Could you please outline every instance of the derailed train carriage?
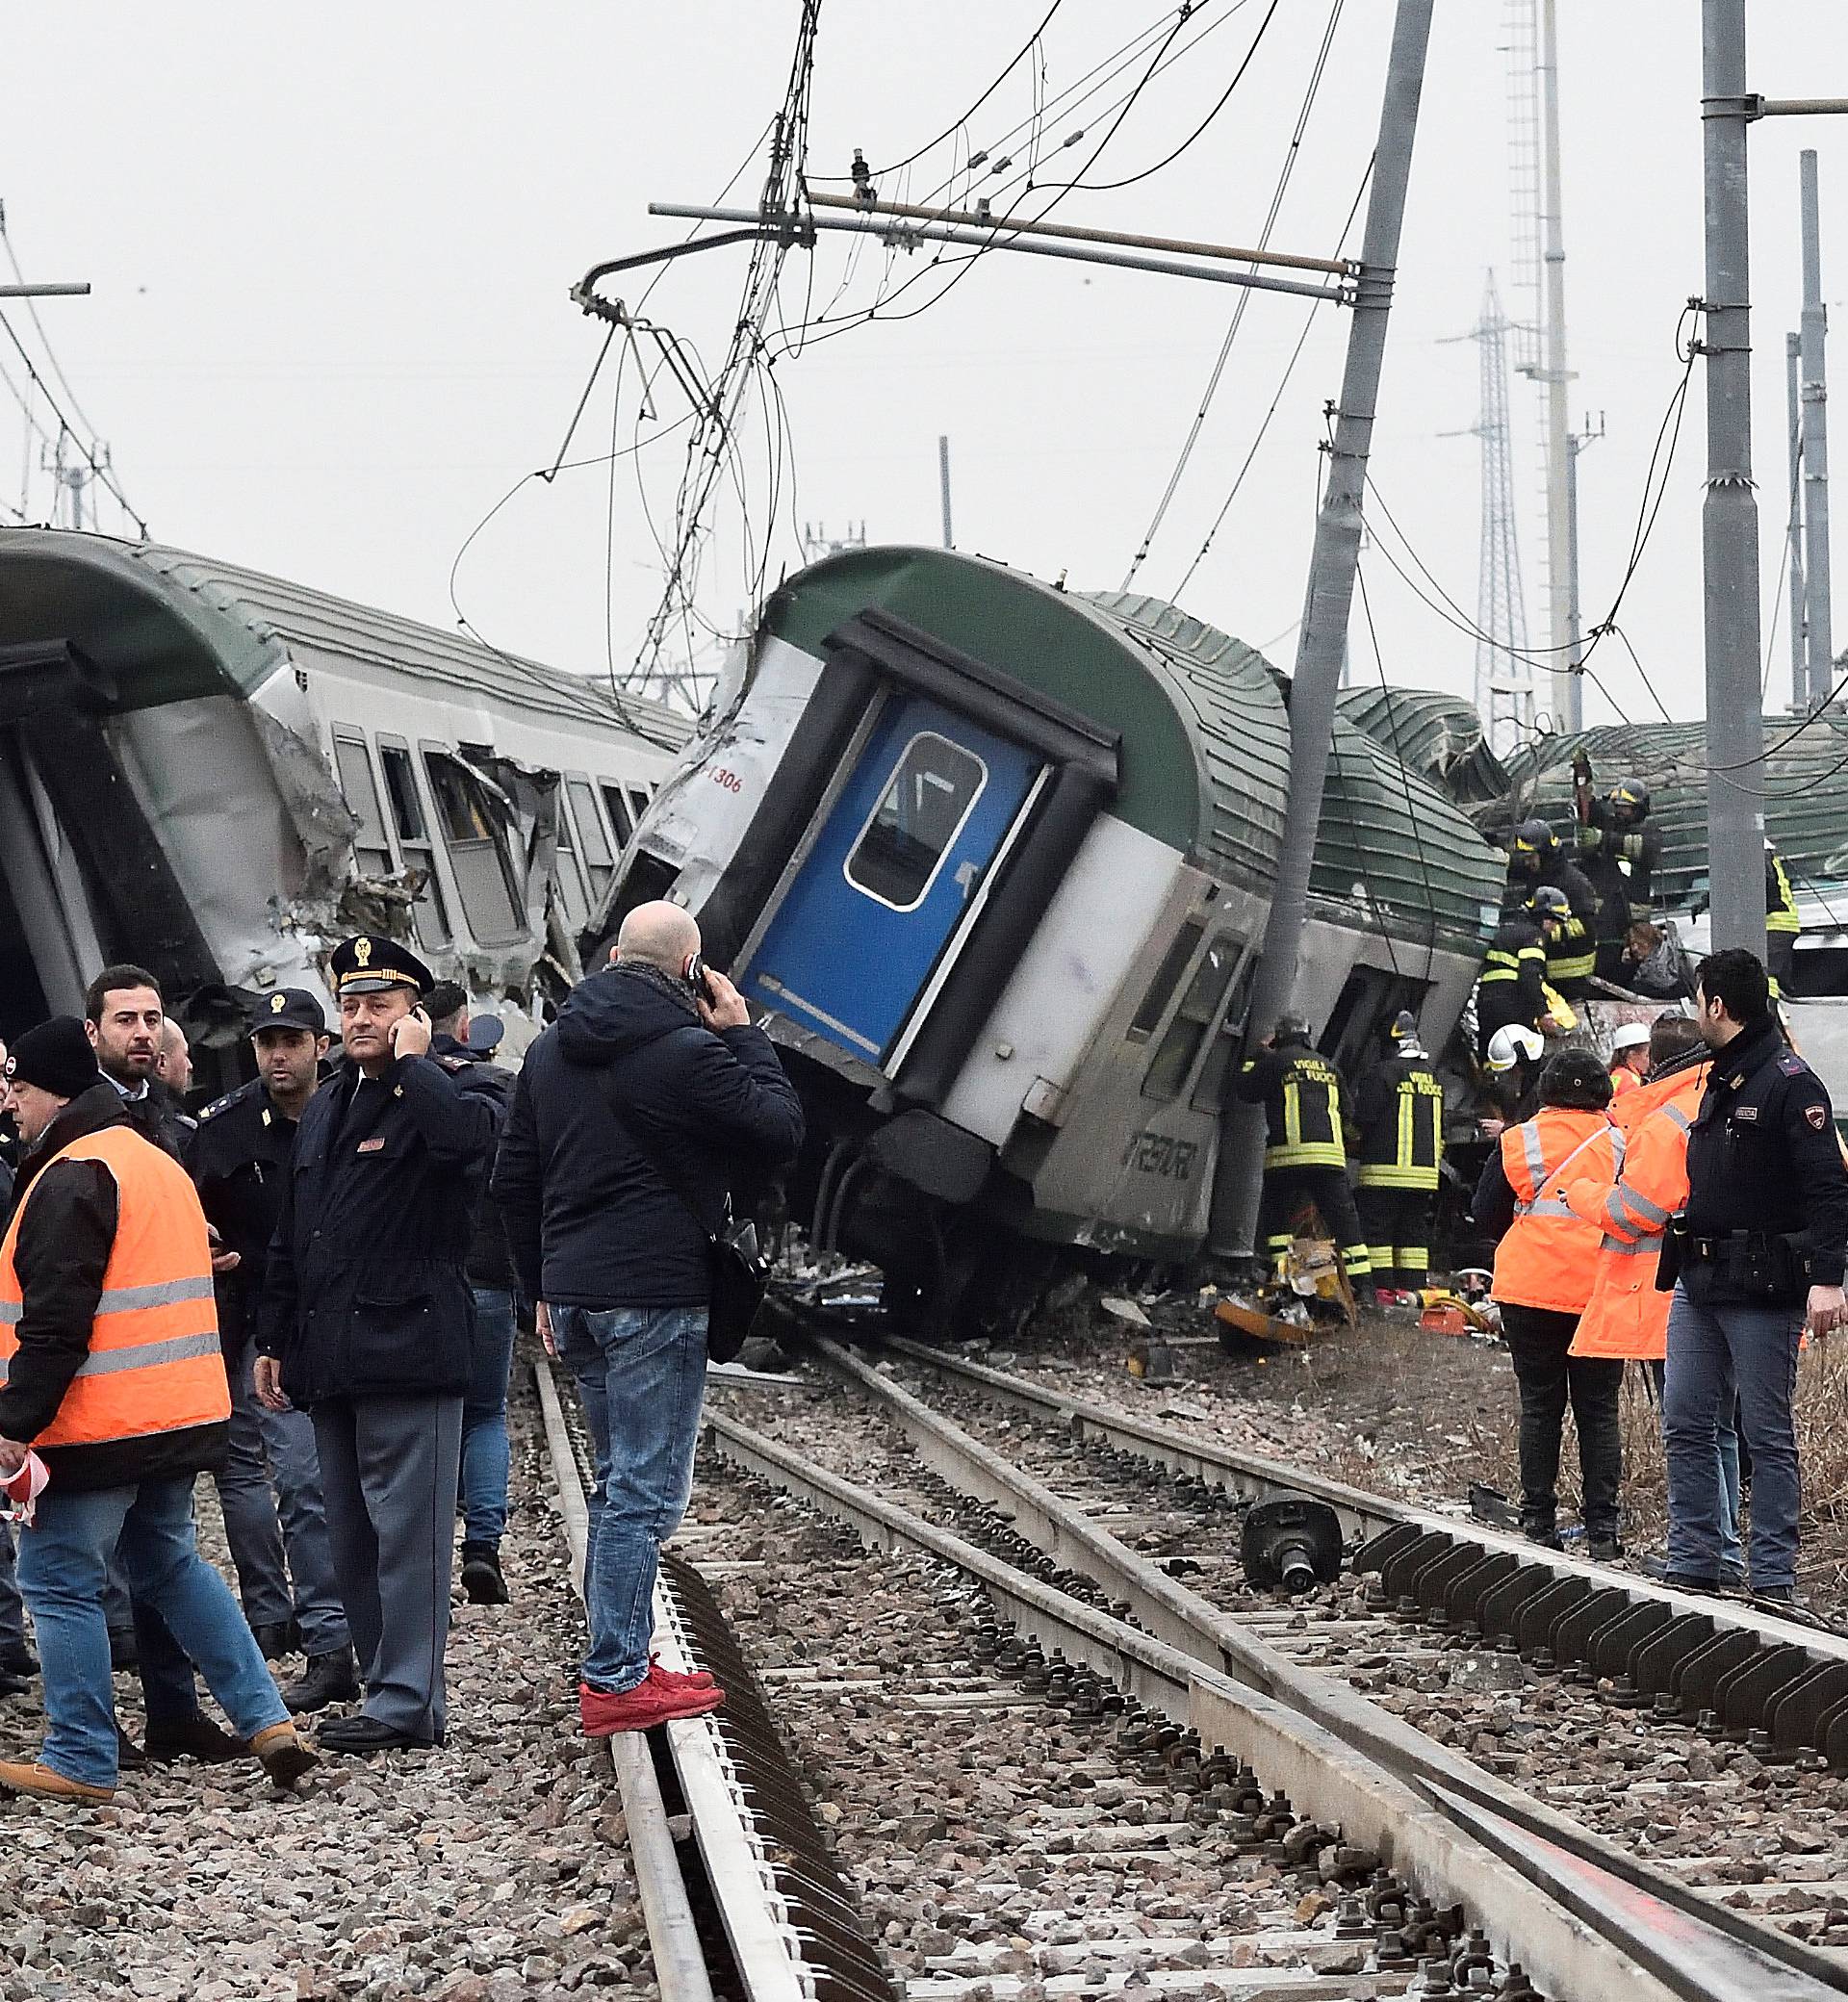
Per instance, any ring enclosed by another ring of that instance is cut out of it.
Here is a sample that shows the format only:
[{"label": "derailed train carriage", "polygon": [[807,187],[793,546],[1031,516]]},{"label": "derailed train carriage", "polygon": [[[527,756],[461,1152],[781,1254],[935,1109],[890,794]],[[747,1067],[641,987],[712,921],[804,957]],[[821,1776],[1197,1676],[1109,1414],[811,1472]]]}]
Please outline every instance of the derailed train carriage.
[{"label": "derailed train carriage", "polygon": [[248,1009],[262,992],[292,984],[324,991],[324,954],[344,932],[371,927],[411,937],[437,971],[508,1012],[511,1046],[534,1026],[516,1005],[578,977],[575,934],[607,889],[621,847],[688,733],[683,719],[578,677],[495,654],[472,640],[184,552],[62,530],[0,530],[0,1035],[11,1036],[52,1012],[79,1012],[86,980],[112,960],[147,964],[199,1048],[202,1087],[235,1082]]},{"label": "derailed train carriage", "polygon": [[[1287,683],[1252,650],[1157,600],[1067,593],[984,559],[919,548],[838,553],[778,590],[721,682],[711,723],[657,794],[584,941],[586,961],[635,903],[671,895],[699,916],[712,962],[729,967],[781,1048],[807,1105],[811,1135],[791,1192],[793,1212],[819,1247],[870,1261],[940,1312],[1039,1282],[1064,1249],[1091,1248],[1166,1264],[1232,1242],[1253,1148],[1225,1143],[1238,1121],[1229,1108],[1282,832],[1290,746]],[[1502,860],[1443,793],[1344,720],[1337,727],[1296,995],[1324,1050],[1349,1070],[1367,1061],[1395,1011],[1412,1008],[1438,1047],[1466,1003],[1500,906]]]}]

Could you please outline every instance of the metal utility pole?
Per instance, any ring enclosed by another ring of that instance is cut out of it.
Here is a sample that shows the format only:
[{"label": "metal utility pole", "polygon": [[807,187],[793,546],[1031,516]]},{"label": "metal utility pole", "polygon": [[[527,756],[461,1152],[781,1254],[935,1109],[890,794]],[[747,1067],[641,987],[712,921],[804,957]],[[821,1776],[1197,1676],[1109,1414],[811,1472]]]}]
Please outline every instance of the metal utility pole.
[{"label": "metal utility pole", "polygon": [[1793,331],[1786,334],[1786,389],[1787,395],[1789,507],[1786,532],[1788,575],[1788,618],[1791,654],[1791,711],[1800,714],[1808,711],[1807,614],[1803,548],[1803,501],[1802,479],[1803,425],[1800,361],[1801,335]]},{"label": "metal utility pole", "polygon": [[1832,637],[1828,483],[1827,406],[1825,349],[1826,309],[1823,301],[1820,267],[1817,153],[1807,148],[1800,155],[1804,297],[1801,320],[1801,382],[1808,693],[1807,708],[1819,708],[1828,699],[1835,681]]},{"label": "metal utility pole", "polygon": [[[1269,1035],[1290,1003],[1296,986],[1309,885],[1334,730],[1335,705],[1361,541],[1364,487],[1383,358],[1434,0],[1398,0],[1345,367],[1315,534],[1305,603],[1290,693],[1291,770],[1277,872],[1248,1018],[1253,1041]],[[1216,1183],[1211,1232],[1214,1249],[1235,1250],[1250,1244],[1262,1150],[1248,1142],[1236,1150],[1245,1173],[1220,1172]],[[1255,1137],[1246,1107],[1243,1134],[1228,1120],[1225,1141]]]},{"label": "metal utility pole", "polygon": [[1704,353],[1706,357],[1707,468],[1703,516],[1708,843],[1712,945],[1765,953],[1758,539],[1758,509],[1752,477],[1747,176],[1747,129],[1757,108],[1746,88],[1745,0],[1703,0],[1703,129],[1706,256]]},{"label": "metal utility pole", "polygon": [[1579,590],[1579,531],[1578,458],[1585,448],[1604,437],[1604,420],[1601,411],[1596,431],[1592,430],[1588,413],[1583,430],[1569,434],[1567,442],[1567,556],[1571,589],[1568,614],[1566,664],[1571,671],[1562,678],[1558,715],[1559,727],[1573,735],[1583,730],[1582,613]]},{"label": "metal utility pole", "polygon": [[[1541,229],[1544,280],[1541,380],[1545,390],[1545,445],[1551,661],[1558,666],[1573,658],[1573,624],[1578,602],[1578,575],[1571,518],[1572,445],[1567,406],[1568,372],[1566,346],[1556,0],[1541,0],[1539,63],[1542,101],[1542,197]],[[1580,676],[1566,679],[1567,707],[1580,705]]]},{"label": "metal utility pole", "polygon": [[942,545],[946,550],[954,547],[952,520],[949,436],[939,434],[938,448]]}]

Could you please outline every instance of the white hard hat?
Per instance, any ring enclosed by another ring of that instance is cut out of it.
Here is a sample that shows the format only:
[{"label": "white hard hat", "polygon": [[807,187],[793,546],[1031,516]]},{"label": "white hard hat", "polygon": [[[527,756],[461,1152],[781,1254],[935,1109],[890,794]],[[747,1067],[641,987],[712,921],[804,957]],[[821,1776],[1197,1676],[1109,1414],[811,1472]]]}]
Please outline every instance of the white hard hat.
[{"label": "white hard hat", "polygon": [[1496,1031],[1490,1040],[1485,1065],[1492,1072],[1505,1072],[1512,1069],[1521,1059],[1537,1060],[1543,1053],[1545,1045],[1542,1037],[1532,1029],[1517,1024],[1509,1024]]},{"label": "white hard hat", "polygon": [[1621,1024],[1612,1034],[1610,1046],[1613,1057],[1632,1048],[1648,1044],[1652,1033],[1648,1024],[1633,1021]]}]

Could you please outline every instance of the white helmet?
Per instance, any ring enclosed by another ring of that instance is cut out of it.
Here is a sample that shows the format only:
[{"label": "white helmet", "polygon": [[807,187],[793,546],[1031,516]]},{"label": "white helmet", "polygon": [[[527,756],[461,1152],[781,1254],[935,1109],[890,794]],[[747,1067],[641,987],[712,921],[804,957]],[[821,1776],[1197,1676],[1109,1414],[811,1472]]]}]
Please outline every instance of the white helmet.
[{"label": "white helmet", "polygon": [[1535,1061],[1543,1054],[1545,1045],[1542,1037],[1529,1027],[1510,1023],[1495,1032],[1488,1045],[1486,1066],[1491,1072],[1503,1073],[1513,1069],[1521,1060]]},{"label": "white helmet", "polygon": [[1648,1044],[1651,1038],[1651,1030],[1648,1024],[1632,1021],[1618,1026],[1612,1034],[1610,1047],[1613,1059],[1630,1049]]}]

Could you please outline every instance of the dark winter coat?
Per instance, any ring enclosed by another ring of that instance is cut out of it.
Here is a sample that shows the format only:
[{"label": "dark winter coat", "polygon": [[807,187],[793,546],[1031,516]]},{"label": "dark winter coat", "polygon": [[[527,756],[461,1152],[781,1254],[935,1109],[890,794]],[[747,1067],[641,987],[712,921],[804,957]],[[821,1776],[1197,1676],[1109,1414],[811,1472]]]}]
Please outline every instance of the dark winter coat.
[{"label": "dark winter coat", "polygon": [[297,1123],[283,1114],[260,1079],[208,1105],[200,1116],[188,1161],[208,1222],[218,1230],[223,1249],[238,1253],[239,1265],[215,1278],[220,1333],[227,1355],[238,1355],[252,1333],[270,1248],[286,1194]]},{"label": "dark winter coat", "polygon": [[[114,1086],[102,1079],[68,1103],[19,1164],[17,1196],[34,1190],[13,1250],[22,1297],[18,1346],[0,1395],[0,1436],[29,1444],[51,1423],[90,1349],[93,1324],[120,1217],[116,1180],[99,1160],[53,1160],[70,1142],[112,1126],[137,1125]],[[143,1480],[185,1477],[223,1465],[229,1421],[94,1444],[50,1447],[41,1450],[53,1487],[72,1492],[129,1486]]]},{"label": "dark winter coat", "polygon": [[471,1210],[495,1142],[500,1117],[498,1095],[473,1064],[421,1055],[400,1059],[377,1081],[343,1065],[309,1103],[300,1122],[284,1201],[268,1262],[258,1326],[259,1352],[281,1358],[283,1390],[297,1404],[378,1395],[456,1395],[469,1385],[474,1303],[465,1270],[472,1239]]},{"label": "dark winter coat", "polygon": [[[603,969],[580,985],[525,1057],[491,1189],[503,1215],[523,1291],[546,1303],[595,1308],[704,1305],[710,1296],[707,1236],[721,1222],[732,1179],[772,1169],[795,1157],[803,1137],[802,1108],[768,1039],[755,1025],[711,1032],[661,976],[621,964]],[[698,1222],[667,1179],[670,1175],[699,1210]]]},{"label": "dark winter coat", "polygon": [[[488,1173],[484,1170],[472,1215],[472,1234],[467,1271],[472,1288],[511,1294],[516,1289],[517,1281],[500,1214],[488,1192]],[[432,1050],[437,1057],[458,1059],[472,1066],[472,1083],[494,1095],[499,1106],[498,1128],[504,1125],[515,1083],[515,1073],[493,1064],[489,1058],[441,1033],[433,1038]]]}]

